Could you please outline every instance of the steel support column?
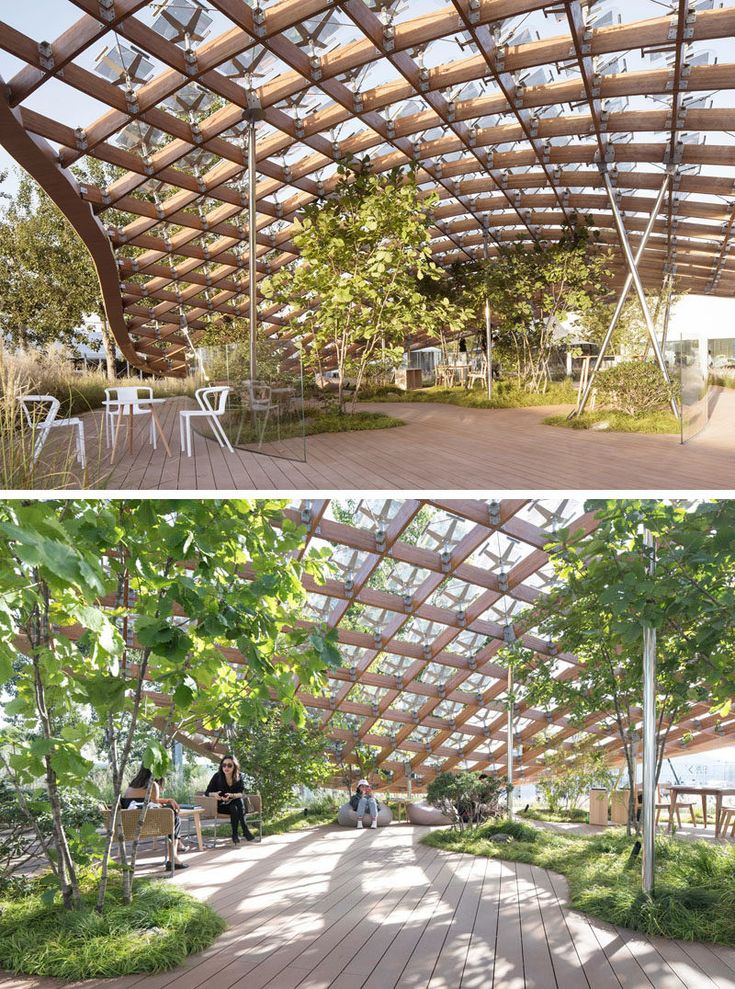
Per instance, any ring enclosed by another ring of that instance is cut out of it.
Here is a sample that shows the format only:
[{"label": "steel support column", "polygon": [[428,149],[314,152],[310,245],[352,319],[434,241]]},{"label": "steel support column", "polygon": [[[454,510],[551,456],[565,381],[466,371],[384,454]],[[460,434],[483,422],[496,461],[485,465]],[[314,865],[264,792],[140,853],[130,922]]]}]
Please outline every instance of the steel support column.
[{"label": "steel support column", "polygon": [[507,740],[506,744],[507,750],[507,779],[508,783],[507,806],[507,815],[509,820],[513,820],[513,754],[514,720],[513,683],[512,667],[509,667],[507,684],[508,700],[507,723],[506,727],[507,735]]},{"label": "steel support column", "polygon": [[[488,400],[492,400],[492,339],[491,314],[489,298],[486,290],[485,307],[486,356],[487,380],[487,390]],[[485,263],[489,258],[489,246],[488,241],[489,233],[486,226],[483,232],[483,251]]]},{"label": "steel support column", "polygon": [[256,351],[257,329],[257,211],[257,145],[256,122],[264,116],[262,109],[251,108],[245,111],[243,115],[248,124],[248,238],[249,264],[248,288],[249,296],[249,351],[250,369],[249,376],[252,381],[257,379],[257,358]]},{"label": "steel support column", "polygon": [[[642,820],[643,846],[642,869],[642,883],[643,891],[650,894],[653,890],[655,857],[654,842],[655,820],[656,738],[656,629],[644,622],[643,627],[643,793]],[[653,576],[655,572],[655,545],[652,533],[647,528],[644,532],[644,546],[648,556],[647,569],[649,575]]]},{"label": "steel support column", "polygon": [[[616,227],[625,258],[641,307],[652,347],[664,379],[667,385],[671,386],[671,381],[656,334],[655,329],[647,303],[644,290],[620,212],[616,202],[614,192],[608,172],[604,167],[600,171],[607,194]],[[670,400],[671,409],[678,420],[680,414],[676,400],[672,394]]]},{"label": "steel support column", "polygon": [[[599,371],[624,307],[633,279],[630,272],[626,278],[608,329],[601,346],[591,374],[576,409],[570,414],[569,419],[583,412],[591,392],[595,377]],[[640,262],[657,217],[660,211],[672,176],[667,172],[651,213],[634,258],[635,266]]]}]

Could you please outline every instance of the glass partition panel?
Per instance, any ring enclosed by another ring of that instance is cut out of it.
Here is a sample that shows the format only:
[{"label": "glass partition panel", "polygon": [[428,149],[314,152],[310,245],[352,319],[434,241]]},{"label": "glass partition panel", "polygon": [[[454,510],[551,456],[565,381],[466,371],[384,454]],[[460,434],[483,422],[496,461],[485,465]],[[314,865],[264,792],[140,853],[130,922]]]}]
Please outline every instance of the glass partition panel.
[{"label": "glass partition panel", "polygon": [[[302,363],[298,354],[289,344],[260,340],[257,348],[255,377],[250,374],[249,342],[245,341],[197,349],[197,360],[199,375],[205,386],[227,385],[230,389],[224,413],[220,420],[225,433],[233,447],[279,458],[300,461],[306,461],[305,436],[305,418]],[[203,435],[216,441],[207,417],[193,417],[193,427]]]},{"label": "glass partition panel", "polygon": [[709,400],[709,378],[707,341],[698,340],[687,340],[682,337],[675,349],[674,358],[678,371],[680,389],[681,421],[681,442],[685,443],[700,433],[709,420],[710,405]]}]

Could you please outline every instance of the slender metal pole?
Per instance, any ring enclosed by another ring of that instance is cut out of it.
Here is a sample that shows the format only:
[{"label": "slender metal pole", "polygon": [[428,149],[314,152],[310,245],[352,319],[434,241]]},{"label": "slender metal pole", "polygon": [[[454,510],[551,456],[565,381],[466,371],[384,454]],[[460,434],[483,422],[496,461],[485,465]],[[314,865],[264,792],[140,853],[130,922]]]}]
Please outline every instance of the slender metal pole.
[{"label": "slender metal pole", "polygon": [[[578,415],[583,412],[592,389],[594,379],[600,368],[605,355],[612,339],[613,334],[621,315],[633,280],[631,272],[627,276],[617,303],[616,308],[601,346],[592,372],[588,379],[582,395],[575,410],[570,417]],[[636,266],[640,261],[660,210],[669,185],[671,176],[668,172],[665,177],[635,255],[634,262]]]},{"label": "slender metal pole", "polygon": [[[653,891],[654,881],[655,849],[654,845],[655,815],[656,741],[656,629],[644,623],[643,628],[643,793],[642,822],[643,838],[642,883],[643,891],[649,894]],[[644,546],[649,555],[647,567],[649,575],[653,576],[655,572],[655,547],[653,535],[649,530],[644,529]]]},{"label": "slender metal pole", "polygon": [[[611,207],[616,227],[628,268],[632,278],[641,307],[652,347],[664,379],[667,385],[671,386],[671,380],[660,347],[646,299],[644,290],[621,216],[615,199],[613,187],[607,170],[602,170],[601,173]],[[679,409],[675,398],[672,393],[670,403],[674,415],[679,419]]]},{"label": "slender metal pole", "polygon": [[665,282],[665,299],[664,320],[662,334],[661,347],[664,352],[668,341],[668,335],[673,287],[671,275],[667,275]]},{"label": "slender metal pole", "polygon": [[256,165],[256,120],[254,114],[249,117],[248,124],[248,201],[249,215],[248,226],[249,248],[249,330],[250,378],[253,382],[257,377],[256,339],[257,325],[257,278],[256,255],[257,214],[256,193],[257,176]]},{"label": "slender metal pole", "polygon": [[514,705],[512,697],[513,687],[513,679],[512,668],[509,667],[507,685],[508,700],[507,723],[507,780],[508,784],[507,807],[507,815],[509,820],[513,820],[513,757],[514,713]]},{"label": "slender metal pole", "polygon": [[487,388],[488,400],[492,400],[492,341],[491,316],[489,299],[486,299],[485,306],[486,338],[487,364]]},{"label": "slender metal pole", "polygon": [[[491,314],[489,297],[486,288],[485,311],[486,335],[486,354],[487,376],[487,393],[489,402],[492,398],[492,337]],[[485,262],[487,262],[489,257],[489,236],[487,226],[483,230],[483,253]]]}]

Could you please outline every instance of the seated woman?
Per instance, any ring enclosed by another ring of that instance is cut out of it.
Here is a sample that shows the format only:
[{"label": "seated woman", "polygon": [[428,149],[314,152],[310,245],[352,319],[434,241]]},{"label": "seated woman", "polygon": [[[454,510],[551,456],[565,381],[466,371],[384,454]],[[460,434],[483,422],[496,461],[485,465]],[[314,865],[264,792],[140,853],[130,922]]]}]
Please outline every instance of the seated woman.
[{"label": "seated woman", "polygon": [[214,793],[218,798],[218,813],[230,815],[233,844],[239,844],[238,825],[242,827],[243,834],[247,841],[254,841],[254,836],[248,828],[245,820],[244,797],[244,784],[238,761],[233,754],[226,754],[222,759],[218,770],[212,777],[205,791],[205,796]]},{"label": "seated woman", "polygon": [[356,825],[358,829],[363,829],[363,817],[366,811],[370,812],[371,821],[370,828],[377,829],[378,803],[373,793],[372,788],[368,780],[363,779],[358,782],[355,793],[350,799],[350,806],[356,811],[358,819]]},{"label": "seated woman", "polygon": [[[178,854],[184,847],[180,838],[181,821],[178,814],[179,806],[173,798],[166,798],[161,795],[164,779],[153,780],[148,807],[167,806],[173,808],[174,815],[173,866],[171,861],[165,862],[165,868],[170,871],[188,868],[188,865],[180,861]],[[138,806],[142,806],[151,776],[151,770],[141,766],[140,770],[131,781],[120,800],[121,809],[127,809]]]}]

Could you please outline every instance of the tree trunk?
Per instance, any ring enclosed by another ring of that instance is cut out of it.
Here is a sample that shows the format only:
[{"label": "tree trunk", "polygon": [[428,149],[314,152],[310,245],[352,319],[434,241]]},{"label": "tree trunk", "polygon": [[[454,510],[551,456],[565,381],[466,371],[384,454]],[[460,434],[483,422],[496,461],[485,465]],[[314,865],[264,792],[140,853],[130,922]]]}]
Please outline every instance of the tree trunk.
[{"label": "tree trunk", "polygon": [[109,862],[113,841],[117,830],[121,788],[118,767],[116,737],[113,715],[109,713],[107,730],[108,742],[108,751],[110,755],[113,784],[113,798],[109,824],[105,840],[105,844],[101,866],[100,880],[95,909],[100,915],[103,911],[109,876]]},{"label": "tree trunk", "polygon": [[[47,791],[51,808],[54,840],[57,858],[58,877],[65,909],[81,907],[81,895],[75,867],[70,853],[62,819],[57,777],[52,765],[50,754],[45,754],[44,762]],[[48,616],[49,606],[48,589],[36,570],[35,579],[43,594],[44,602],[43,611],[37,609],[30,624],[31,658],[34,677],[34,690],[36,706],[43,736],[50,743],[54,737],[53,727],[46,703],[45,690],[39,659],[39,649],[49,650],[52,648]]]},{"label": "tree trunk", "polygon": [[[123,901],[126,905],[132,902],[133,883],[138,849],[145,816],[148,806],[154,780],[152,774],[147,786],[142,806],[138,815],[135,832],[132,843],[129,866],[124,874],[123,885]],[[173,701],[170,706],[164,726],[161,730],[161,738],[166,742],[172,726],[175,707]],[[172,839],[171,856],[170,860],[173,867],[175,844],[175,838]]]},{"label": "tree trunk", "polygon": [[100,325],[103,345],[105,353],[106,365],[106,373],[109,381],[114,381],[116,378],[116,350],[114,338],[105,315],[102,315]]}]

